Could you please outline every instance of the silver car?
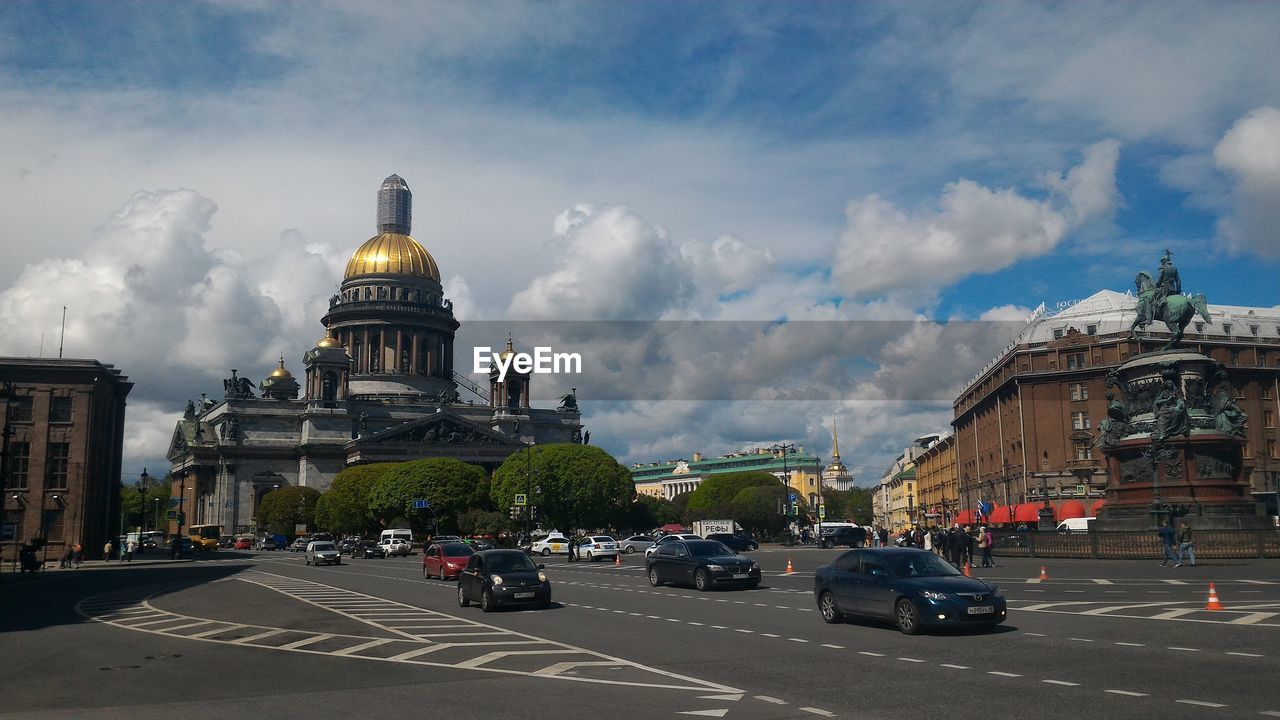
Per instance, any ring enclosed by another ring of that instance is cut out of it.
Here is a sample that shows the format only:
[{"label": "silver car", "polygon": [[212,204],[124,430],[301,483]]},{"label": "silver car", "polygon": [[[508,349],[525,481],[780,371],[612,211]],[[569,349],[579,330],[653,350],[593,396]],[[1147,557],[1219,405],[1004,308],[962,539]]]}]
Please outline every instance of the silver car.
[{"label": "silver car", "polygon": [[341,554],[333,541],[312,541],[308,545],[305,551],[305,559],[307,565],[316,564],[341,564]]},{"label": "silver car", "polygon": [[625,539],[618,544],[624,554],[632,554],[638,551],[644,551],[654,544],[653,538],[645,535],[636,535]]}]

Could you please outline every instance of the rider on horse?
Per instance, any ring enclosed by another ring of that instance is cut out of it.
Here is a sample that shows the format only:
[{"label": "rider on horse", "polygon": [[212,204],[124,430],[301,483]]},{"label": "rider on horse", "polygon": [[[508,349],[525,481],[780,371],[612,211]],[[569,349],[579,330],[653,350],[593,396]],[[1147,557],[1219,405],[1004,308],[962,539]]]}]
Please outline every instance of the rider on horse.
[{"label": "rider on horse", "polygon": [[1182,339],[1183,330],[1195,314],[1199,314],[1207,323],[1210,319],[1205,298],[1202,294],[1182,295],[1180,277],[1177,269],[1172,262],[1172,252],[1167,249],[1160,262],[1158,277],[1154,282],[1146,272],[1139,272],[1135,280],[1139,292],[1136,317],[1130,329],[1131,336],[1136,337],[1136,332],[1156,320],[1164,320],[1172,335],[1166,349],[1171,348]]}]

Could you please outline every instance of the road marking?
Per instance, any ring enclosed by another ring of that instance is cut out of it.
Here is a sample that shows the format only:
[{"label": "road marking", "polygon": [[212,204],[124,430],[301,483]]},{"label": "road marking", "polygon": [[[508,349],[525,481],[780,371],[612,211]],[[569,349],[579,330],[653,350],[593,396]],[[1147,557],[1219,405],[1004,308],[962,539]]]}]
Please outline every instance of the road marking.
[{"label": "road marking", "polygon": [[788,638],[789,641],[802,643],[806,643],[810,642],[809,640],[800,638],[790,637],[792,638]]},{"label": "road marking", "polygon": [[845,649],[844,646],[833,644],[822,644],[822,648],[823,647],[834,649]]},{"label": "road marking", "polygon": [[789,704],[787,701],[772,697],[760,695],[757,695],[753,698],[761,701],[778,705],[784,705]]},{"label": "road marking", "polygon": [[1260,711],[1259,714],[1271,717],[1280,717],[1280,711]]},{"label": "road marking", "polygon": [[1261,654],[1250,653],[1244,652],[1235,652],[1229,651],[1225,654],[1236,656],[1257,658],[1265,656]]},{"label": "road marking", "polygon": [[809,707],[799,707],[800,710],[825,717],[835,717],[835,714],[829,711],[821,709]]},{"label": "road marking", "polygon": [[1079,638],[1072,637],[1067,639],[1071,640],[1069,641],[1086,642],[1093,642],[1095,641],[1091,639]]},{"label": "road marking", "polygon": [[914,663],[924,663],[925,660],[906,657],[898,657],[897,660],[902,661]]},{"label": "road marking", "polygon": [[1019,674],[998,671],[988,671],[987,675],[988,674],[1004,677],[1013,678],[1023,677]]},{"label": "road marking", "polygon": [[859,651],[858,650],[859,654],[874,657],[882,657],[886,656],[882,653],[878,653],[869,651]]},{"label": "road marking", "polygon": [[1046,634],[1027,632],[1022,633],[1029,636],[1042,637],[1046,637]]},{"label": "road marking", "polygon": [[1038,578],[1030,578],[1026,580],[1026,584],[1038,584],[1042,581]]},{"label": "road marking", "polygon": [[729,708],[716,709],[695,711],[680,711],[678,714],[709,717],[724,717],[729,712]]},{"label": "road marking", "polygon": [[1045,679],[1041,681],[1042,683],[1073,687],[1081,685],[1078,683],[1049,679]]},{"label": "road marking", "polygon": [[968,666],[964,666],[953,664],[943,663],[939,666],[954,669],[963,670],[972,669]]},{"label": "road marking", "polygon": [[1103,579],[1093,579],[1092,582],[1101,585],[1112,585],[1114,584],[1111,580]]},{"label": "road marking", "polygon": [[219,627],[212,630],[204,631],[186,636],[193,638],[201,638],[226,632],[237,630],[246,627],[245,625],[241,624],[233,624],[235,625]]},{"label": "road marking", "polygon": [[735,701],[740,701],[744,695],[744,693],[735,693],[733,694],[728,694],[708,695],[698,696],[698,699]]},{"label": "road marking", "polygon": [[1115,642],[1114,644],[1119,646],[1138,647],[1145,647],[1145,644],[1141,643],[1123,642]]},{"label": "road marking", "polygon": [[704,626],[704,624],[699,622],[691,621],[687,623],[694,626]]},{"label": "road marking", "polygon": [[743,633],[748,634],[753,634],[755,631],[747,629],[743,629],[735,628],[735,632]]},{"label": "road marking", "polygon": [[1171,585],[1184,585],[1188,584],[1185,581],[1173,579],[1163,579],[1162,582]]},{"label": "road marking", "polygon": [[1103,692],[1114,694],[1133,697],[1147,697],[1149,694],[1136,692],[1114,689],[1108,689]]},{"label": "road marking", "polygon": [[773,638],[777,638],[781,637],[780,635],[771,633],[761,633],[762,636],[767,637]]},{"label": "road marking", "polygon": [[393,642],[393,639],[377,639],[355,645],[331,653],[339,656],[349,655],[363,650]]},{"label": "road marking", "polygon": [[1174,646],[1170,646],[1166,649],[1180,651],[1196,652],[1200,652],[1200,649],[1194,648],[1182,647]]},{"label": "road marking", "polygon": [[1214,708],[1226,707],[1225,704],[1216,703],[1187,699],[1179,699],[1174,701],[1179,703]]},{"label": "road marking", "polygon": [[247,644],[251,642],[284,633],[289,631],[282,629],[273,629],[246,637],[228,641],[234,644]]},{"label": "road marking", "polygon": [[1271,612],[1255,612],[1230,621],[1229,624],[1251,625],[1270,618],[1276,616],[1277,613]]}]

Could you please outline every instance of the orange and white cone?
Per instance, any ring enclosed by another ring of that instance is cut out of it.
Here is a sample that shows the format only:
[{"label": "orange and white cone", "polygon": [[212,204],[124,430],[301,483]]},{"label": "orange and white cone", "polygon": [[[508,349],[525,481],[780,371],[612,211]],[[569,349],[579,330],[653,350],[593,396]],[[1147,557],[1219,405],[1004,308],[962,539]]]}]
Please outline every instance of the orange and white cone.
[{"label": "orange and white cone", "polygon": [[963,575],[966,577],[971,577],[971,567],[970,563],[966,562],[963,566]]},{"label": "orange and white cone", "polygon": [[1046,566],[1041,566],[1039,580],[1044,581],[1050,580],[1047,574]]},{"label": "orange and white cone", "polygon": [[615,564],[614,562],[615,567],[621,566],[621,555],[620,553],[615,555]]},{"label": "orange and white cone", "polygon": [[1209,587],[1209,595],[1207,604],[1204,610],[1213,611],[1220,611],[1224,609],[1218,597],[1214,583],[1210,582]]},{"label": "orange and white cone", "polygon": [[791,559],[788,557],[786,568],[783,574],[794,574],[794,570]]}]

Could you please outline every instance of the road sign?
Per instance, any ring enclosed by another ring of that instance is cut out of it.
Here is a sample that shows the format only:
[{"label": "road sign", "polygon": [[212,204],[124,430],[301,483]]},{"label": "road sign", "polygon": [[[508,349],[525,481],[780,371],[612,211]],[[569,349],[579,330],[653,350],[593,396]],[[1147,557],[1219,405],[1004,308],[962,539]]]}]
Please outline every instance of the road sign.
[{"label": "road sign", "polygon": [[413,509],[429,509],[429,502],[424,499],[417,499],[413,501]]},{"label": "road sign", "polygon": [[796,493],[790,493],[789,498],[790,502],[792,503],[796,503],[798,498]]},{"label": "road sign", "polygon": [[177,518],[177,510],[169,510],[166,515],[167,519],[173,520]]},{"label": "road sign", "polygon": [[516,493],[515,496],[514,505],[522,507],[527,505],[527,495],[523,493]]},{"label": "road sign", "polygon": [[818,505],[818,515],[820,519],[825,519],[826,514],[825,509],[825,504]]},{"label": "road sign", "polygon": [[798,515],[798,504],[794,502],[791,506],[791,514],[796,515]]}]

